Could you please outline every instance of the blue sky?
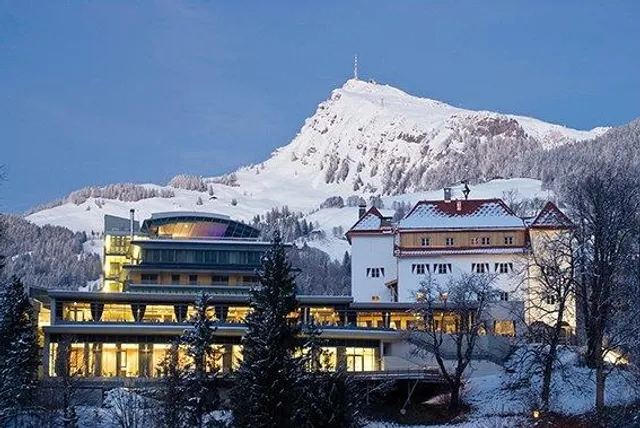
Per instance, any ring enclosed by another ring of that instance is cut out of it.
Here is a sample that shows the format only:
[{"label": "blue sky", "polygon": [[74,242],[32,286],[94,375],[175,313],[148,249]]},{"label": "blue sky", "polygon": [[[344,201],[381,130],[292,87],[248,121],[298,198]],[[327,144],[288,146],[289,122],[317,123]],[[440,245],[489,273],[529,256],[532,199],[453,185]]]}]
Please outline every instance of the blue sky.
[{"label": "blue sky", "polygon": [[322,100],[351,76],[353,54],[358,52],[361,76],[388,83],[413,94],[437,99],[462,107],[528,115],[579,129],[622,124],[640,115],[640,31],[638,27],[640,1],[462,1],[188,2],[0,1],[0,164],[6,164],[7,179],[0,187],[0,211],[20,212],[84,186],[123,182],[166,182],[177,173],[217,175],[266,158],[276,147],[287,144]]}]

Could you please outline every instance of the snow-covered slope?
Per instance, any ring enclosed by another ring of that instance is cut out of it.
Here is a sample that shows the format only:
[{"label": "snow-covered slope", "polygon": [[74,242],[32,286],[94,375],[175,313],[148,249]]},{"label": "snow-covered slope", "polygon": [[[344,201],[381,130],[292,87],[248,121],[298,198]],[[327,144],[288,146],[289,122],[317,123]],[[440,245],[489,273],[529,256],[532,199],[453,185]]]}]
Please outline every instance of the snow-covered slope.
[{"label": "snow-covered slope", "polygon": [[[28,219],[38,224],[49,223],[68,227],[73,230],[102,231],[103,214],[126,216],[130,208],[136,209],[138,218],[142,219],[157,211],[190,210],[222,213],[247,222],[272,208],[286,205],[292,210],[309,214],[307,218],[326,232],[327,242],[313,242],[339,259],[348,247],[344,241],[331,238],[333,228],[340,226],[346,231],[355,221],[357,208],[316,210],[323,200],[331,196],[364,196],[383,195],[386,207],[399,200],[414,201],[423,198],[441,198],[441,191],[427,192],[423,190],[459,183],[462,177],[480,184],[498,176],[509,176],[507,165],[523,153],[547,149],[570,142],[591,139],[605,132],[605,128],[579,131],[525,117],[465,110],[432,100],[415,97],[393,87],[350,79],[340,88],[333,91],[329,99],[321,103],[314,115],[306,120],[300,131],[290,144],[276,150],[271,157],[260,164],[244,167],[227,176],[203,180],[203,187],[216,195],[211,199],[209,193],[149,184],[143,186],[161,193],[170,189],[175,196],[142,199],[136,202],[124,202],[118,199],[92,198],[79,200],[72,198],[29,215]],[[533,180],[494,180],[474,186],[471,197],[499,197],[504,190],[517,189],[525,198],[540,194],[540,182]]]},{"label": "snow-covered slope", "polygon": [[[235,219],[250,222],[254,216],[263,214],[271,208],[281,206],[293,201],[278,199],[278,193],[251,195],[243,191],[241,187],[231,187],[218,184],[212,184],[217,199],[210,199],[207,193],[174,188],[175,198],[152,198],[131,202],[99,198],[90,198],[80,204],[67,203],[31,214],[26,218],[39,225],[48,224],[60,225],[75,231],[101,232],[103,228],[103,219],[105,214],[127,217],[130,209],[134,208],[138,219],[148,218],[153,212],[176,211],[192,211],[215,212],[228,215]],[[357,220],[358,207],[331,208],[317,209],[322,199],[312,200],[305,205],[305,198],[294,199],[292,206],[306,214],[304,218],[324,232],[326,238],[311,240],[306,243],[329,253],[332,258],[341,260],[345,251],[350,251],[350,246],[342,236],[333,236],[333,228],[340,228],[346,232]],[[510,180],[495,180],[474,186],[470,197],[479,198],[502,197],[504,192],[515,190],[524,198],[548,198],[548,192],[541,189],[541,181],[528,179],[512,179]],[[395,201],[413,204],[422,199],[438,199],[442,197],[442,190],[429,191],[381,197],[386,209],[381,210],[384,215],[393,215],[394,211],[390,209]],[[462,185],[453,187],[454,197],[461,197]],[[97,243],[91,248],[93,252],[98,252],[101,244]],[[148,188],[159,188],[159,186],[147,184]],[[304,189],[299,189],[299,193],[304,193]],[[231,204],[233,200],[237,201],[236,205]]]},{"label": "snow-covered slope", "polygon": [[[358,192],[393,194],[432,188],[450,183],[448,177],[476,179],[482,181],[504,173],[484,177],[503,156],[512,157],[527,151],[544,150],[570,142],[595,138],[605,132],[607,128],[597,128],[590,131],[580,131],[526,117],[460,109],[437,101],[415,97],[393,87],[349,79],[343,87],[333,91],[329,99],[321,103],[313,116],[307,120],[298,134],[290,144],[275,151],[270,159],[261,164],[242,168],[236,174],[240,185],[250,193],[279,191],[286,198],[302,187],[310,197],[326,193],[346,195]],[[462,170],[453,172],[439,170],[442,166],[454,163],[465,156],[474,156],[478,146],[490,140],[495,144],[488,144],[484,159],[469,160]]]}]

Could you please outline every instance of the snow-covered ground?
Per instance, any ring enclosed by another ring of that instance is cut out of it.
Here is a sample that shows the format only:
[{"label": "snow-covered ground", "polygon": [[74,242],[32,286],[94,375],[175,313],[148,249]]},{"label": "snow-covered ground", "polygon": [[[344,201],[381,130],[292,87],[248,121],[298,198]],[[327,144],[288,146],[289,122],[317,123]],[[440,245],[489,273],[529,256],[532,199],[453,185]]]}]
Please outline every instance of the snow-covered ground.
[{"label": "snow-covered ground", "polygon": [[[539,378],[532,375],[533,391],[521,390],[515,391],[507,388],[513,378],[503,371],[489,375],[470,378],[463,392],[463,399],[471,406],[471,410],[460,418],[459,422],[453,421],[444,425],[399,425],[388,422],[369,422],[365,428],[389,428],[393,427],[414,428],[508,428],[531,425],[532,410],[536,405],[532,397],[538,394]],[[594,376],[591,370],[581,365],[577,354],[568,350],[561,352],[561,359],[566,367],[562,375],[559,371],[554,374],[551,402],[551,411],[565,415],[579,415],[593,411],[595,392]],[[148,422],[156,404],[153,400],[141,397],[125,389],[117,389],[109,392],[102,407],[78,407],[77,411],[81,427],[118,427],[123,419],[133,421]],[[637,403],[640,398],[638,379],[633,377],[630,372],[622,369],[613,371],[607,379],[606,390],[606,406],[616,406]],[[214,412],[212,418],[229,420],[230,416],[229,412]]]},{"label": "snow-covered ground", "polygon": [[[540,376],[536,374],[529,375],[530,386],[514,390],[507,387],[512,384],[514,374],[509,374],[502,370],[498,372],[483,376],[474,376],[470,377],[463,391],[463,400],[473,407],[460,423],[452,423],[445,425],[428,425],[429,428],[452,427],[460,428],[483,427],[513,427],[527,421],[534,408],[540,408],[536,399],[539,395],[540,387]],[[595,400],[595,372],[581,364],[579,355],[572,351],[564,350],[559,353],[563,368],[555,371],[552,382],[551,411],[563,415],[578,415],[593,412]],[[605,392],[605,402],[607,406],[629,405],[640,401],[640,381],[632,371],[625,369],[615,369],[607,378]],[[373,422],[366,428],[379,428],[397,426],[387,423]],[[424,425],[411,428],[427,427]],[[515,354],[514,359],[519,358]]]}]

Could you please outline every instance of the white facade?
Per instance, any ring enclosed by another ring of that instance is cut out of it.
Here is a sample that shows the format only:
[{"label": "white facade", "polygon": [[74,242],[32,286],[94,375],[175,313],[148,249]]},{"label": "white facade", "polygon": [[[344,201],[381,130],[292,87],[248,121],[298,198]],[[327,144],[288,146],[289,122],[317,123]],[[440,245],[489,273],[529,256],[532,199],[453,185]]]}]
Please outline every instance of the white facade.
[{"label": "white facade", "polygon": [[367,235],[359,235],[351,237],[352,251],[352,294],[355,302],[370,302],[374,301],[389,302],[393,301],[393,296],[385,283],[397,279],[397,262],[394,256],[394,236],[390,229],[387,233]]},{"label": "white facade", "polygon": [[445,285],[449,281],[464,273],[472,273],[472,266],[478,269],[477,265],[482,264],[486,265],[481,269],[489,268],[486,274],[495,275],[494,286],[501,291],[508,293],[506,298],[510,300],[524,300],[523,286],[525,277],[526,264],[522,253],[513,253],[493,254],[487,253],[475,254],[429,255],[410,257],[403,257],[398,259],[398,298],[400,302],[415,302],[415,291],[420,288],[420,284],[429,277],[440,284]]}]

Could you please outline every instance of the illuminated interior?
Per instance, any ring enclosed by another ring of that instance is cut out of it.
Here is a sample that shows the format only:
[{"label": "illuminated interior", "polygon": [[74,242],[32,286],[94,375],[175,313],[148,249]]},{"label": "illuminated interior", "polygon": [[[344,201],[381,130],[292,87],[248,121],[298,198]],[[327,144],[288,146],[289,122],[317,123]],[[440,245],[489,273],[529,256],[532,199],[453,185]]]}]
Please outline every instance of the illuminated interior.
[{"label": "illuminated interior", "polygon": [[155,228],[152,228],[153,234],[161,238],[184,239],[194,238],[223,237],[229,224],[200,221],[187,222],[185,221],[162,225]]},{"label": "illuminated interior", "polygon": [[436,331],[447,333],[456,333],[458,328],[459,319],[459,315],[449,312],[441,312],[437,311],[433,313],[432,322],[432,328]]},{"label": "illuminated interior", "polygon": [[516,332],[515,327],[515,321],[511,320],[494,320],[494,334],[501,336],[507,336],[514,337]]},{"label": "illuminated interior", "polygon": [[370,371],[377,371],[377,361],[375,349],[371,348],[348,347],[345,348],[346,364],[347,371],[355,372]]},{"label": "illuminated interior", "polygon": [[[131,343],[73,343],[67,348],[57,343],[50,343],[49,348],[49,376],[56,377],[67,375],[74,376],[105,377],[115,377],[128,378],[137,377],[162,377],[162,364],[173,345],[169,344]],[[214,345],[212,354],[207,362],[208,370],[225,372],[238,369],[243,358],[241,345]],[[377,371],[379,366],[376,348],[345,347],[342,359],[348,371]],[[330,371],[336,369],[341,351],[336,347],[322,347],[321,369]],[[178,363],[181,368],[192,361],[181,346],[178,350]]]},{"label": "illuminated interior", "polygon": [[308,309],[310,309],[310,313],[315,324],[326,325],[330,326],[333,325],[338,325],[340,320],[338,313],[336,312],[334,308],[322,307],[320,308],[312,307]]}]

